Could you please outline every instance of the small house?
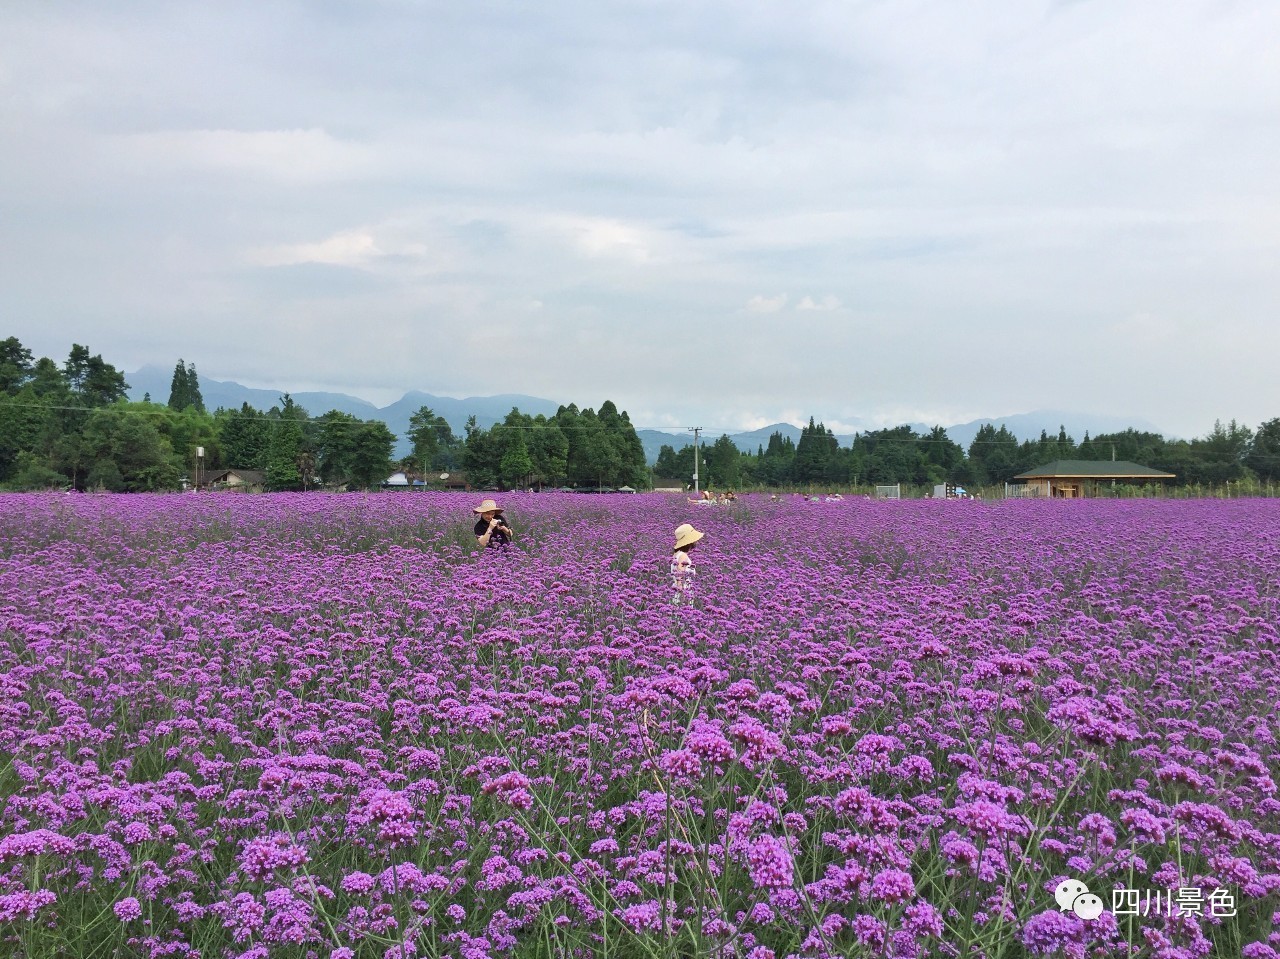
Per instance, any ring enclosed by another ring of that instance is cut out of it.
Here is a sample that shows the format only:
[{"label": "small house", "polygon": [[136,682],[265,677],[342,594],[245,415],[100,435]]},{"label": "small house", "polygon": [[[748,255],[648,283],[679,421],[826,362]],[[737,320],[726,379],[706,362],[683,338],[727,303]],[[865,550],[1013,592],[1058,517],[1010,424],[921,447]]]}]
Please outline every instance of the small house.
[{"label": "small house", "polygon": [[261,491],[265,488],[265,471],[261,470],[232,468],[207,472],[201,476],[201,485],[210,490]]},{"label": "small house", "polygon": [[1127,461],[1102,461],[1058,460],[1020,474],[1013,479],[1025,481],[1026,495],[1048,498],[1085,498],[1099,495],[1102,489],[1121,483],[1129,485],[1163,484],[1165,480],[1174,479],[1175,475]]}]

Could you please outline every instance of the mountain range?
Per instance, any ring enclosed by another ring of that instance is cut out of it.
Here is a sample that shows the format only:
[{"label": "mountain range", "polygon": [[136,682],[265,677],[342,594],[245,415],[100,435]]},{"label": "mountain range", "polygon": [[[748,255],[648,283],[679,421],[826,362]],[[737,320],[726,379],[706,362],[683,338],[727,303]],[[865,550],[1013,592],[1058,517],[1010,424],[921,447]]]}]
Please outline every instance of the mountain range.
[{"label": "mountain range", "polygon": [[[395,455],[402,458],[411,450],[407,438],[410,416],[424,405],[445,418],[456,434],[461,435],[468,418],[474,415],[478,426],[486,429],[501,421],[514,407],[530,415],[553,415],[561,403],[518,393],[457,399],[412,390],[393,403],[382,408],[363,399],[343,393],[305,392],[291,393],[293,400],[315,417],[334,409],[364,419],[382,420],[397,437]],[[954,424],[910,424],[915,431],[927,433],[934,425],[945,425],[949,438],[966,448],[983,425],[1004,425],[1020,440],[1038,438],[1042,430],[1056,436],[1060,426],[1079,442],[1087,430],[1092,435],[1130,428],[1158,432],[1159,428],[1144,420],[1113,415],[1050,410],[1040,410]],[[239,409],[244,402],[263,411],[279,405],[284,390],[250,388],[235,382],[201,378],[199,385],[206,409]],[[148,393],[155,402],[167,402],[173,371],[147,365],[127,377],[130,399],[140,400]],[[802,429],[786,422],[728,435],[739,449],[752,452],[767,444],[774,431],[797,442]],[[637,429],[649,463],[655,462],[663,444],[678,449],[692,441],[689,431]],[[709,446],[720,435],[704,431],[701,440]],[[850,446],[854,435],[836,435],[841,446]]]}]

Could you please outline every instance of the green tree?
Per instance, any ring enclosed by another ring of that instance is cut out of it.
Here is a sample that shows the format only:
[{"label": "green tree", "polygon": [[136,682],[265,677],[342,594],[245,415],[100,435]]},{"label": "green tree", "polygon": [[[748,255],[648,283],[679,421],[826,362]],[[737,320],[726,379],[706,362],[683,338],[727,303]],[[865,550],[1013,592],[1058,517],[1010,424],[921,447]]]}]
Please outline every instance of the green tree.
[{"label": "green tree", "polygon": [[1238,480],[1244,475],[1245,463],[1253,438],[1251,430],[1233,419],[1226,427],[1218,419],[1208,436],[1192,440],[1191,451],[1196,460],[1191,471],[1190,481],[1211,484],[1218,484]]},{"label": "green tree", "polygon": [[504,486],[511,487],[518,487],[526,485],[535,468],[523,434],[517,431],[508,443],[500,461],[500,477]]},{"label": "green tree", "polygon": [[105,490],[109,492],[123,492],[127,490],[124,478],[118,466],[112,458],[104,457],[97,460],[90,469],[86,479],[86,488],[92,490]]},{"label": "green tree", "polygon": [[306,411],[295,403],[287,392],[282,398],[282,406],[269,411],[267,417],[271,424],[271,431],[266,456],[266,487],[274,491],[288,491],[301,489],[303,485],[303,476],[297,465],[301,452],[309,451],[303,425],[307,417]]},{"label": "green tree", "polygon": [[91,356],[87,347],[74,343],[68,359],[64,365],[64,378],[76,402],[81,405],[98,408],[109,405],[126,397],[128,389],[123,374],[104,361],[100,354]]},{"label": "green tree", "polygon": [[359,423],[354,429],[355,441],[350,460],[350,470],[351,482],[360,487],[369,487],[384,480],[390,471],[391,454],[397,438],[383,422],[374,420]]},{"label": "green tree", "polygon": [[485,488],[499,485],[500,479],[502,451],[490,431],[480,428],[474,415],[469,417],[465,427],[463,462],[470,485],[476,488]]},{"label": "green tree", "polygon": [[170,490],[178,488],[180,473],[174,462],[172,445],[149,416],[122,403],[94,410],[86,422],[80,445],[91,474],[115,476],[106,464],[110,462],[119,474],[121,490],[132,492]]},{"label": "green tree", "polygon": [[187,394],[190,406],[192,406],[201,413],[205,413],[206,411],[199,384],[198,376],[195,364],[193,363],[187,367]]},{"label": "green tree", "polygon": [[408,438],[412,444],[411,460],[413,468],[425,472],[441,469],[449,469],[456,465],[454,452],[459,443],[445,417],[436,414],[428,406],[422,406],[411,416]]},{"label": "green tree", "polygon": [[615,486],[629,485],[634,488],[647,488],[649,484],[649,472],[643,445],[634,429],[626,411],[619,412],[613,401],[607,400],[602,404],[597,416],[614,450],[617,463],[609,484]]},{"label": "green tree", "polygon": [[758,481],[769,486],[778,486],[792,481],[793,469],[796,453],[796,446],[790,437],[785,436],[778,430],[770,435],[767,447],[763,450],[756,468]]},{"label": "green tree", "polygon": [[993,424],[983,424],[970,444],[968,452],[970,466],[973,474],[973,484],[980,485],[1009,482],[1017,474],[1030,466],[1023,467],[1019,442],[1016,436],[1003,424],[997,429]]},{"label": "green tree", "polygon": [[201,413],[205,410],[198,382],[198,377],[194,363],[188,367],[181,357],[176,365],[171,381],[170,394],[167,405],[170,409],[181,411],[193,406]]},{"label": "green tree", "polygon": [[190,403],[188,399],[188,385],[187,372],[184,360],[180,358],[175,367],[171,380],[170,393],[167,406],[174,411],[185,409]]},{"label": "green tree", "polygon": [[30,350],[24,347],[16,337],[11,336],[0,343],[0,392],[12,395],[16,395],[33,375],[33,356]]},{"label": "green tree", "polygon": [[31,453],[40,448],[50,415],[42,405],[32,385],[29,383],[12,395],[0,393],[0,482],[7,482],[19,468],[19,456],[24,453]]},{"label": "green tree", "polygon": [[937,424],[922,441],[923,457],[928,475],[927,482],[933,484],[939,483],[945,480],[958,481],[956,474],[965,459],[964,449],[957,443],[951,440],[946,430]]},{"label": "green tree", "polygon": [[559,485],[566,476],[569,444],[568,440],[556,421],[540,414],[534,421],[530,450],[535,475],[540,483],[546,485]]},{"label": "green tree", "polygon": [[220,462],[227,467],[233,468],[265,470],[272,429],[271,424],[264,414],[252,407],[246,401],[237,412],[219,408],[213,416],[220,454]]},{"label": "green tree", "polygon": [[741,486],[740,452],[729,436],[725,434],[720,436],[706,451],[706,470],[708,477],[706,485],[710,486],[713,481],[721,488],[732,488]]},{"label": "green tree", "polygon": [[885,485],[903,483],[927,484],[933,475],[924,451],[928,445],[920,442],[922,438],[908,424],[893,428],[861,433],[856,436],[853,443],[854,461],[859,479],[868,483]]},{"label": "green tree", "polygon": [[833,433],[811,417],[808,426],[802,429],[800,440],[796,445],[795,454],[792,465],[792,481],[799,483],[811,483],[826,479],[827,469],[838,448],[838,444]]},{"label": "green tree", "polygon": [[359,435],[360,420],[353,415],[337,410],[331,410],[319,417],[316,455],[314,459],[321,479],[328,484],[339,484],[354,480],[354,461],[360,440]]},{"label": "green tree", "polygon": [[683,479],[678,472],[675,450],[672,445],[662,444],[654,468],[656,476],[668,480],[678,478]]},{"label": "green tree", "polygon": [[9,484],[12,488],[20,490],[39,490],[66,486],[71,482],[69,477],[51,468],[37,455],[27,450],[18,455],[15,472]]},{"label": "green tree", "polygon": [[66,399],[68,403],[73,399],[64,373],[53,360],[47,357],[43,357],[37,360],[32,370],[30,380],[33,389],[37,396],[44,398],[57,397]]},{"label": "green tree", "polygon": [[1268,481],[1280,480],[1280,418],[1274,418],[1259,425],[1245,456],[1245,465],[1261,479]]}]

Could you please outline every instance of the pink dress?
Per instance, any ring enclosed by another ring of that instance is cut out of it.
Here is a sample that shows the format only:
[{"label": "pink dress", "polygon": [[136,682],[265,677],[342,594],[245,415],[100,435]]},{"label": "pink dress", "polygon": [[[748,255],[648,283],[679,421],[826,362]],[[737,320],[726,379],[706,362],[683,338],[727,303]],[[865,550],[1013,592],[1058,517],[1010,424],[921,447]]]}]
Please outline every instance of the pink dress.
[{"label": "pink dress", "polygon": [[677,551],[673,553],[670,568],[674,593],[673,602],[677,605],[689,601],[693,580],[696,574],[696,570],[692,560],[688,553],[684,551]]}]

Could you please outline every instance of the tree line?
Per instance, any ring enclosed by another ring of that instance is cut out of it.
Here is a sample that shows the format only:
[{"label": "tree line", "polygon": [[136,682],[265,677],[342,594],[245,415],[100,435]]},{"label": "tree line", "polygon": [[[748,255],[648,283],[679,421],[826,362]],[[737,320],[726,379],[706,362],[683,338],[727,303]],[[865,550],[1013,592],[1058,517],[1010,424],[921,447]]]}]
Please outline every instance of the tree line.
[{"label": "tree line", "polygon": [[[1123,460],[1176,474],[1170,485],[1212,485],[1251,480],[1280,481],[1280,417],[1262,423],[1255,432],[1233,420],[1225,426],[1219,421],[1206,436],[1189,440],[1167,439],[1160,434],[1132,429],[1090,436],[1087,432],[1078,444],[1061,426],[1056,436],[1042,430],[1038,439],[1019,440],[1006,426],[983,425],[966,449],[951,439],[940,425],[924,434],[907,425],[857,434],[849,447],[841,447],[830,429],[811,418],[797,442],[776,432],[753,452],[740,450],[726,434],[701,449],[699,471],[703,484],[727,488],[803,485],[930,485],[948,482],[974,487],[1012,482],[1017,475],[1056,460]],[[694,448],[663,445],[654,470],[658,477],[686,484],[694,471]]]},{"label": "tree line", "polygon": [[74,344],[62,365],[47,357],[37,359],[13,336],[0,343],[0,484],[11,489],[62,487],[128,492],[175,490],[198,476],[230,467],[263,471],[268,489],[301,490],[319,483],[369,486],[386,478],[395,437],[381,421],[364,421],[335,409],[314,419],[286,393],[272,409],[263,412],[245,404],[238,410],[206,411],[195,366],[178,360],[167,402],[129,402],[124,374],[83,345]]},{"label": "tree line", "polygon": [[572,487],[648,489],[650,475],[642,443],[625,411],[620,412],[614,402],[606,400],[597,411],[590,408],[579,409],[576,405],[560,406],[554,416],[529,416],[514,408],[504,419],[487,430],[477,428],[473,416],[466,427],[462,459],[470,484],[477,487],[568,486]]},{"label": "tree line", "polygon": [[[13,336],[0,343],[0,485],[14,490],[56,487],[137,491],[177,489],[198,470],[245,469],[262,470],[269,490],[304,490],[318,485],[362,488],[378,484],[396,467],[425,475],[463,469],[473,487],[561,486],[647,489],[651,480],[643,448],[627,413],[608,400],[595,410],[567,404],[550,417],[511,411],[502,422],[483,430],[471,416],[461,437],[432,409],[421,407],[410,419],[411,455],[393,463],[396,436],[379,420],[363,420],[335,409],[314,418],[286,394],[271,409],[206,410],[195,365],[178,360],[166,402],[129,402],[124,374],[86,346],[73,344],[65,362],[36,357]],[[1174,474],[1173,485],[1220,485],[1227,482],[1280,480],[1280,417],[1251,429],[1237,422],[1217,423],[1206,436],[1183,440],[1132,429],[1075,440],[1064,431],[1021,440],[1004,426],[984,425],[965,449],[938,426],[925,433],[903,426],[857,434],[849,447],[841,447],[830,429],[811,418],[797,442],[776,432],[754,451],[740,450],[726,434],[700,449],[702,483],[727,488],[825,484],[846,485],[955,483],[966,486],[999,484],[1055,459],[1126,460]],[[662,446],[653,474],[686,485],[694,472],[694,447]],[[206,452],[198,464],[194,454],[198,447]]]},{"label": "tree line", "polygon": [[132,492],[174,490],[224,469],[262,471],[266,488],[277,491],[306,490],[315,486],[365,488],[380,484],[396,468],[426,474],[466,468],[472,486],[575,485],[646,487],[648,475],[643,449],[627,415],[608,400],[596,411],[563,405],[553,417],[530,417],[513,409],[503,422],[482,430],[472,416],[460,438],[445,420],[424,405],[410,418],[410,455],[394,463],[393,450],[398,438],[384,424],[333,409],[315,418],[286,394],[266,412],[245,403],[239,409],[206,411],[195,364],[177,361],[167,402],[129,402],[124,374],[84,346],[75,343],[63,364],[46,357],[38,359],[13,336],[0,343],[0,486],[11,489],[69,488]]}]

